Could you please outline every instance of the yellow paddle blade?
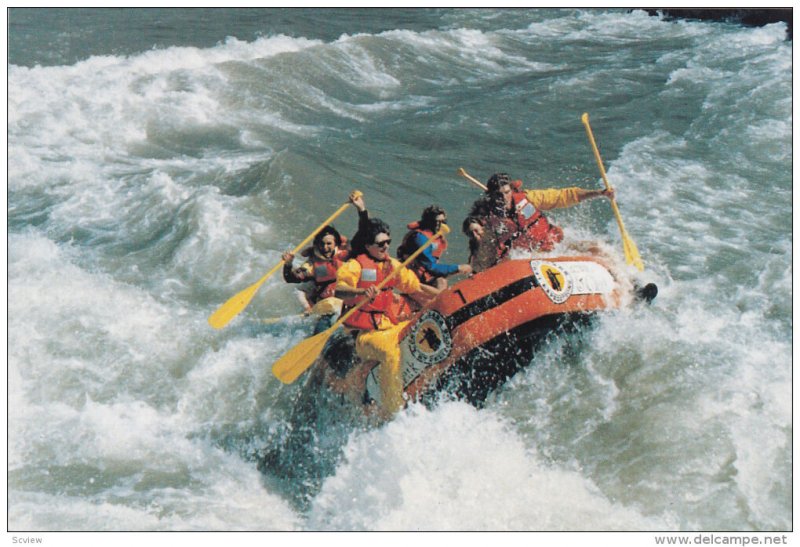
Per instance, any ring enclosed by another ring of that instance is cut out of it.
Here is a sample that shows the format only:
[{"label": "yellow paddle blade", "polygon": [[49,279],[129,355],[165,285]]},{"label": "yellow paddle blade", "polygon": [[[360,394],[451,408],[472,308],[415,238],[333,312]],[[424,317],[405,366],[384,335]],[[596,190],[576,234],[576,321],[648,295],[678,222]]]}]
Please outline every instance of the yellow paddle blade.
[{"label": "yellow paddle blade", "polygon": [[640,271],[644,271],[644,266],[635,243],[625,233],[623,236],[623,246],[627,264],[632,264]]},{"label": "yellow paddle blade", "polygon": [[625,255],[626,263],[635,265],[639,271],[643,271],[644,267],[643,262],[640,256],[637,248],[635,244],[628,234],[623,222],[616,200],[612,200],[611,204],[613,212],[617,221],[623,245],[623,250]]},{"label": "yellow paddle blade", "polygon": [[220,329],[224,327],[249,304],[262,283],[258,282],[237,294],[232,297],[207,319],[209,323],[214,329]]},{"label": "yellow paddle blade", "polygon": [[343,303],[342,299],[334,297],[328,297],[317,302],[312,308],[311,313],[317,315],[326,315],[341,314]]},{"label": "yellow paddle blade", "polygon": [[327,341],[339,325],[335,325],[329,329],[304,340],[285,353],[279,360],[275,362],[272,368],[273,373],[283,384],[290,384],[296,380],[302,373],[312,366],[321,353]]},{"label": "yellow paddle blade", "polygon": [[224,327],[236,316],[247,307],[260,287],[270,276],[282,266],[282,261],[254,284],[233,296],[215,312],[209,317],[208,321],[211,326],[216,329],[220,329]]}]

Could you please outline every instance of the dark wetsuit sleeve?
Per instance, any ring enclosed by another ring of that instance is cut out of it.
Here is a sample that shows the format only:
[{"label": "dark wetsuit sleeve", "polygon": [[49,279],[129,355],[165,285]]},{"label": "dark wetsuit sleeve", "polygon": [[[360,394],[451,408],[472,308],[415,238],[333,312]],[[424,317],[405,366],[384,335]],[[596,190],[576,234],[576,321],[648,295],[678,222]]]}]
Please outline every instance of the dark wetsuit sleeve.
[{"label": "dark wetsuit sleeve", "polygon": [[357,232],[350,241],[350,247],[352,251],[357,252],[359,250],[363,250],[367,231],[369,228],[369,215],[366,209],[363,211],[359,211],[359,219]]}]

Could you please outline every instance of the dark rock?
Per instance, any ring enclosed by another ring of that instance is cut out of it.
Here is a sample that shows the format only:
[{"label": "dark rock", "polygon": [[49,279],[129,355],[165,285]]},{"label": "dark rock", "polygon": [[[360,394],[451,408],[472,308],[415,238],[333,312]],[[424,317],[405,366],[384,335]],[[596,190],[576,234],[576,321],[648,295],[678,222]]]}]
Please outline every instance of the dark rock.
[{"label": "dark rock", "polygon": [[793,10],[789,8],[761,8],[757,9],[741,8],[654,8],[647,8],[646,12],[651,15],[661,14],[669,19],[688,19],[722,21],[749,26],[761,26],[778,22],[785,22],[787,26],[787,39],[792,41],[793,23]]}]

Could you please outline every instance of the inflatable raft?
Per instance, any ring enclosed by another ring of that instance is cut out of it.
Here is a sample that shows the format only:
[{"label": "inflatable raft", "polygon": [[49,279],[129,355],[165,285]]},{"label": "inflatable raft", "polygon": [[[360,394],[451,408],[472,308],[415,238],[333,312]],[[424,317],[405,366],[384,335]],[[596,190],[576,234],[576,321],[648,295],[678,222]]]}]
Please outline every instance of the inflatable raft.
[{"label": "inflatable raft", "polygon": [[[404,391],[408,401],[425,401],[443,392],[478,405],[495,389],[522,368],[530,364],[537,349],[550,336],[583,323],[599,312],[616,309],[630,302],[637,294],[630,283],[615,276],[605,262],[592,256],[507,260],[445,290],[415,314],[400,336]],[[355,357],[353,336],[341,329],[332,336],[314,367],[314,377],[368,412],[381,400],[376,362],[361,362]],[[654,285],[649,285],[638,295],[650,301],[657,291]]]}]

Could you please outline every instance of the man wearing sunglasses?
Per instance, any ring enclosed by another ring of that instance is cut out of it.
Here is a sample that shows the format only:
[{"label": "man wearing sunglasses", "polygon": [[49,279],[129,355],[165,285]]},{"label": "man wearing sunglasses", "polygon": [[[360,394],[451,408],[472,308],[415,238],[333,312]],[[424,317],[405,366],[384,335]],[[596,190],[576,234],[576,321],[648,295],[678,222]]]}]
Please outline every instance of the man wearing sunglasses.
[{"label": "man wearing sunglasses", "polygon": [[[422,285],[416,275],[389,254],[391,235],[389,226],[380,219],[372,218],[359,227],[360,236],[352,239],[360,243],[352,249],[351,258],[338,270],[337,277],[336,295],[343,299],[346,307],[353,307],[366,297],[370,301],[349,317],[344,326],[356,335],[355,347],[357,356],[363,361],[379,361],[378,376],[382,394],[379,409],[380,416],[387,419],[404,406],[399,336],[408,321],[401,320],[398,302],[394,295],[395,291],[417,298],[426,299],[438,293],[436,289]],[[398,269],[398,273],[379,291],[376,287]]]}]

